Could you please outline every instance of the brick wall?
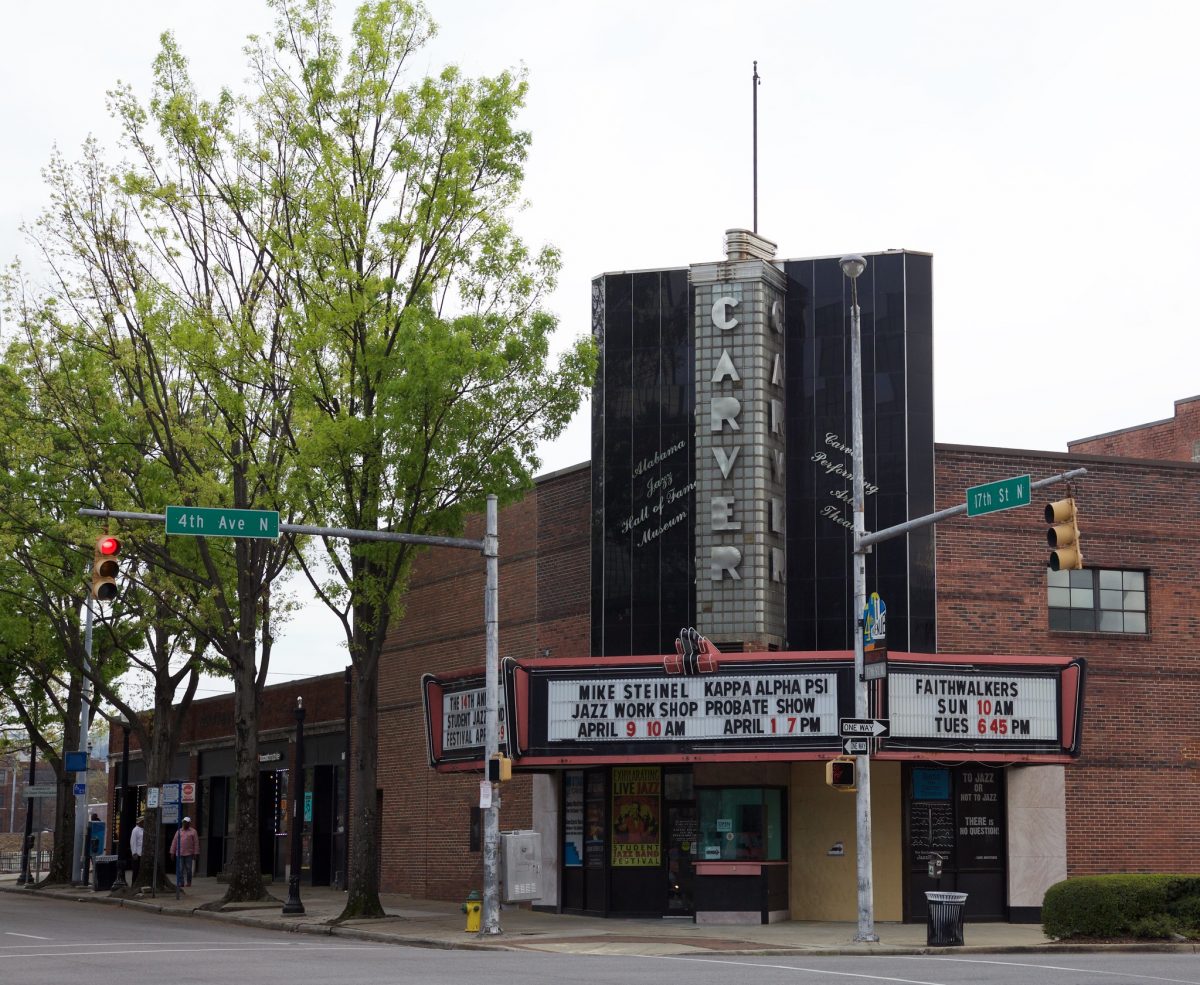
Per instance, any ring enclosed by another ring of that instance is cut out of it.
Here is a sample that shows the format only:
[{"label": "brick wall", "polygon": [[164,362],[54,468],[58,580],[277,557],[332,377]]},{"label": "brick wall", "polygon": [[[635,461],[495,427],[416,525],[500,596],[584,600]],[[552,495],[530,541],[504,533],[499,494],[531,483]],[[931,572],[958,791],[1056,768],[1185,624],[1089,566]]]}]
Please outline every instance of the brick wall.
[{"label": "brick wall", "polygon": [[1085,657],[1088,661],[1082,756],[1066,770],[1069,874],[1076,875],[1118,871],[1200,871],[1200,731],[1196,709],[1200,700],[1200,489],[1200,466],[1072,455],[1049,455],[941,445],[936,449],[938,509],[957,505],[968,486],[1027,472],[1036,480],[1081,465],[1089,471],[1076,485],[1081,547],[1086,567],[1142,569],[1148,571],[1148,635],[1052,632],[1048,627],[1044,502],[1063,495],[1062,485],[1034,492],[1034,506],[976,518],[957,517],[937,524],[938,644],[939,652],[1049,654]]},{"label": "brick wall", "polygon": [[[479,803],[479,774],[443,775],[429,769],[420,679],[424,673],[450,673],[485,666],[484,605],[485,568],[481,556],[468,551],[431,549],[416,561],[402,619],[396,622],[380,660],[380,788],[384,791],[381,839],[383,890],[439,899],[462,899],[470,889],[482,889],[482,855],[469,853],[470,809]],[[590,468],[585,465],[544,477],[524,499],[503,508],[499,515],[499,648],[501,657],[580,656],[590,653]],[[500,829],[529,828],[532,779],[518,775],[503,788]],[[482,537],[482,518],[470,521],[465,537]]]},{"label": "brick wall", "polygon": [[1067,447],[1072,453],[1103,455],[1186,462],[1200,461],[1200,396],[1175,401],[1173,418],[1070,442]]}]

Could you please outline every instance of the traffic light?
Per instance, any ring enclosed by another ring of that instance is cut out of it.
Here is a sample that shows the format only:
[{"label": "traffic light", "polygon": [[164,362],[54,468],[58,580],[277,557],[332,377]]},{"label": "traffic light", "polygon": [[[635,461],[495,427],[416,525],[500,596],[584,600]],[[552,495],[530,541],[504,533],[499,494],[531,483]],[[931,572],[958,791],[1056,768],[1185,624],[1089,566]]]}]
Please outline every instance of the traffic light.
[{"label": "traffic light", "polygon": [[115,537],[106,535],[97,538],[95,542],[91,592],[92,597],[100,601],[109,601],[117,595],[116,579],[119,572],[118,556],[121,549],[121,542]]},{"label": "traffic light", "polygon": [[856,764],[853,758],[838,758],[826,762],[826,783],[837,790],[852,792],[856,790]]},{"label": "traffic light", "polygon": [[1050,556],[1049,566],[1052,571],[1082,569],[1083,565],[1079,539],[1075,501],[1072,496],[1046,505],[1045,510],[1045,520],[1051,525],[1047,531],[1047,543],[1053,549]]}]

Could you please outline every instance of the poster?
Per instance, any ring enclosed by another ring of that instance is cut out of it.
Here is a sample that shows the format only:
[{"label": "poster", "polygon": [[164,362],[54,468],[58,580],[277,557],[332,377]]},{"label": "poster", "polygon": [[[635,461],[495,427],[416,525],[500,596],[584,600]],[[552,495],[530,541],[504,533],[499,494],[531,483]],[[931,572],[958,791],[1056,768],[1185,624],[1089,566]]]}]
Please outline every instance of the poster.
[{"label": "poster", "polygon": [[584,828],[584,776],[582,771],[567,771],[564,775],[564,832],[563,863],[565,867],[582,867],[583,863]]},{"label": "poster", "polygon": [[614,767],[612,771],[612,865],[626,867],[653,867],[661,864],[661,769],[656,766]]}]

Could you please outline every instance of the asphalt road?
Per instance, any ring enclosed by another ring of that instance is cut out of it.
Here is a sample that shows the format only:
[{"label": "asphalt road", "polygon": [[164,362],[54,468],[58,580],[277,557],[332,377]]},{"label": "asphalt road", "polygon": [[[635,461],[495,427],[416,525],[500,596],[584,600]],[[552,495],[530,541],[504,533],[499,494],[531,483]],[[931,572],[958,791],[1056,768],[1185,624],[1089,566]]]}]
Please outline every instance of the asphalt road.
[{"label": "asphalt road", "polygon": [[834,958],[713,956],[679,957],[604,956],[515,952],[439,950],[355,942],[344,938],[266,931],[198,918],[167,916],[114,907],[0,894],[0,984],[5,985],[62,985],[67,982],[106,985],[145,983],[228,985],[251,982],[266,985],[358,985],[376,982],[434,985],[556,985],[573,982],[612,985],[652,982],[656,985],[912,985],[1200,985],[1200,958],[1195,954],[1157,953],[966,955],[847,957]]}]

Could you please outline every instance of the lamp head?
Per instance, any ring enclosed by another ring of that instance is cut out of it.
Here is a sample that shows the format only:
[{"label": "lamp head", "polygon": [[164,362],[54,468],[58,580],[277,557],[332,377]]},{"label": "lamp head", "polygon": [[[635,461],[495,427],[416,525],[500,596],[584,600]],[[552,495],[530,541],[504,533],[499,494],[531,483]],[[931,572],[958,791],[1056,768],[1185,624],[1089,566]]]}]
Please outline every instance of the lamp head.
[{"label": "lamp head", "polygon": [[839,263],[844,274],[846,276],[852,280],[856,278],[865,270],[866,262],[862,256],[856,255],[849,255],[840,259]]}]

